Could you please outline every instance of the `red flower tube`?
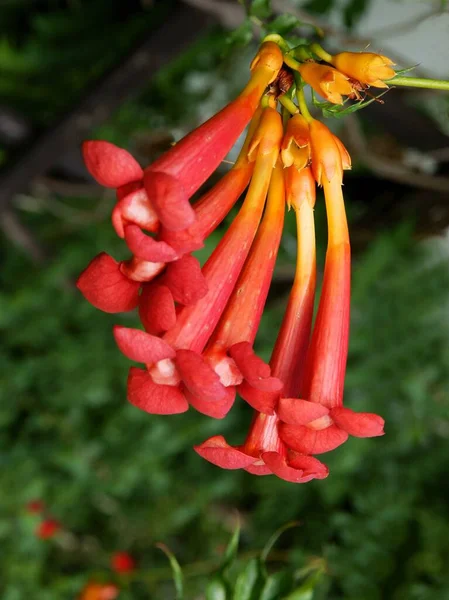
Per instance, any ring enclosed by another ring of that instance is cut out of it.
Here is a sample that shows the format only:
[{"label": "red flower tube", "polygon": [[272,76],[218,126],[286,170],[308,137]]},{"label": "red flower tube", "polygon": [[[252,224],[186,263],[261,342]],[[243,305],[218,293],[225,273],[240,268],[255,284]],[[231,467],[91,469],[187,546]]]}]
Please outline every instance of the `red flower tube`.
[{"label": "red flower tube", "polygon": [[[298,244],[296,273],[288,305],[270,362],[273,375],[284,381],[284,393],[291,394],[296,393],[302,374],[303,361],[309,340],[315,287],[315,241],[313,207],[315,198],[315,187],[309,169],[298,172],[294,166],[287,171],[287,200],[294,208],[296,213],[298,236]],[[314,479],[322,479],[328,475],[327,467],[312,457],[299,454],[290,450],[279,437],[278,431],[279,417],[275,414],[264,414],[256,411],[246,440],[242,446],[234,447],[228,444],[223,436],[215,436],[195,447],[196,452],[205,459],[222,468],[231,469],[242,468],[256,475],[274,474],[281,478],[291,482],[304,483]],[[252,394],[253,401],[261,403],[266,402],[267,409],[271,411],[279,394],[265,394],[259,390]]]},{"label": "red flower tube", "polygon": [[305,454],[319,454],[333,449],[345,442],[349,434],[358,437],[370,437],[383,435],[383,418],[370,413],[357,413],[343,406],[343,391],[348,349],[350,306],[350,244],[342,191],[342,162],[340,150],[331,133],[326,133],[324,124],[319,125],[319,143],[314,136],[314,130],[311,125],[312,154],[315,158],[315,165],[312,163],[318,182],[323,183],[328,221],[328,245],[320,303],[306,360],[304,380],[301,386],[299,399],[292,397],[281,398],[278,407],[279,416],[284,423],[280,427],[280,436],[288,446]]},{"label": "red flower tube", "polygon": [[235,397],[235,388],[245,380],[251,388],[269,391],[280,391],[282,384],[278,379],[271,377],[271,368],[255,355],[252,347],[260,321],[271,281],[283,227],[285,204],[285,196],[282,167],[279,161],[272,173],[265,213],[249,255],[224,312],[203,354],[205,359],[219,377],[221,383],[233,393],[225,396],[223,400],[207,401],[197,397],[189,392],[185,392],[190,404],[203,413],[216,418],[223,418],[231,408]]},{"label": "red flower tube", "polygon": [[[132,368],[128,381],[128,397],[131,403],[147,411],[162,414],[187,411],[188,404],[181,389],[186,389],[195,396],[207,400],[221,400],[229,392],[221,383],[218,376],[202,357],[201,353],[217,324],[233,290],[254,238],[261,218],[272,170],[278,156],[282,132],[280,116],[274,109],[267,107],[264,111],[259,128],[253,139],[249,149],[250,158],[255,157],[254,173],[243,205],[238,215],[203,268],[203,272],[208,288],[207,294],[193,305],[184,307],[178,314],[176,325],[165,334],[163,339],[176,354],[175,360],[171,357],[147,360],[141,351],[143,336],[148,336],[148,347],[154,343],[153,336],[140,331],[116,328],[115,333],[120,349],[128,356],[147,364],[148,372]],[[122,337],[126,337],[126,343],[122,343]],[[131,341],[135,335],[135,344]]]}]

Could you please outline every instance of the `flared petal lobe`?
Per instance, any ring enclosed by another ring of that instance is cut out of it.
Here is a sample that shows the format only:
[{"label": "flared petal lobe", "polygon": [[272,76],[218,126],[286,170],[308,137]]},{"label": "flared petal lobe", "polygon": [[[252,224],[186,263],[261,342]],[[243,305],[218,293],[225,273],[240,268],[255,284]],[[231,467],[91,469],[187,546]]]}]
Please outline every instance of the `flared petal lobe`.
[{"label": "flared petal lobe", "polygon": [[106,253],[102,253],[93,259],[86,269],[82,272],[77,281],[77,287],[88,301],[97,308],[105,312],[110,313],[126,312],[132,310],[137,306],[139,299],[139,295],[140,283],[131,280],[123,274],[119,263]]}]

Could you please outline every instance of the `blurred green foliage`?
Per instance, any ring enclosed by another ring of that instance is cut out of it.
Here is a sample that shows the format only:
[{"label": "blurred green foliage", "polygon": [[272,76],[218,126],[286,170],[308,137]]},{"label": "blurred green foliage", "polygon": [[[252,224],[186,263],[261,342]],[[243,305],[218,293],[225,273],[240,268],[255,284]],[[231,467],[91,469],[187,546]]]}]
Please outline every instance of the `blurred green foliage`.
[{"label": "blurred green foliage", "polygon": [[[173,417],[150,416],[127,404],[125,386],[128,362],[115,347],[111,331],[113,323],[136,325],[136,315],[105,315],[88,305],[73,287],[73,280],[95,254],[104,250],[121,259],[124,251],[107,220],[95,221],[92,208],[99,200],[73,195],[55,199],[77,216],[92,213],[92,218],[58,218],[45,210],[35,197],[34,210],[20,215],[51,249],[53,261],[45,268],[37,267],[3,240],[0,305],[1,358],[0,363],[0,432],[2,449],[0,479],[0,597],[4,600],[63,600],[75,597],[89,579],[116,581],[122,589],[119,600],[176,598],[171,567],[155,544],[163,540],[183,567],[185,599],[228,600],[442,600],[449,597],[448,550],[449,376],[449,251],[445,238],[416,243],[410,223],[379,234],[354,261],[351,346],[345,399],[350,408],[377,412],[386,418],[386,436],[375,440],[352,439],[324,459],[331,469],[329,479],[296,486],[271,477],[257,478],[246,473],[223,471],[198,458],[191,446],[214,434],[224,434],[232,444],[242,442],[251,418],[250,408],[239,401],[224,421],[214,421],[192,411]],[[139,100],[125,105],[96,135],[129,146],[152,128],[181,127],[204,118],[235,92],[228,85],[231,70],[239,86],[239,66],[247,57],[234,54],[220,64],[225,34],[215,30],[155,79]],[[259,353],[268,358],[287,298],[272,294],[257,340]],[[34,534],[41,517],[25,512],[28,500],[43,499],[49,514],[61,522],[64,530],[52,540],[40,541]],[[31,29],[55,38],[69,26],[76,30],[64,7],[60,22],[50,8]],[[138,572],[120,577],[109,572],[110,554],[117,550],[129,551],[138,561]],[[294,263],[294,221],[289,213],[279,259],[278,277]],[[42,104],[32,102],[38,120],[47,98],[51,115],[60,109],[58,98],[68,93],[55,78],[53,93],[42,79]],[[0,64],[16,75],[31,64],[26,56],[3,49]],[[294,519],[301,525],[282,534],[264,564],[257,558],[273,532]],[[319,254],[322,261],[326,238],[321,200],[317,207]],[[59,57],[81,74],[85,63],[62,52]],[[236,509],[242,521],[239,559],[235,531]],[[16,1],[9,20],[12,28],[18,7],[25,12],[28,3]],[[100,39],[111,39],[112,25],[105,25]],[[216,244],[223,228],[208,240],[207,251]],[[98,56],[95,46],[85,56]],[[104,5],[92,2],[89,11]]]}]

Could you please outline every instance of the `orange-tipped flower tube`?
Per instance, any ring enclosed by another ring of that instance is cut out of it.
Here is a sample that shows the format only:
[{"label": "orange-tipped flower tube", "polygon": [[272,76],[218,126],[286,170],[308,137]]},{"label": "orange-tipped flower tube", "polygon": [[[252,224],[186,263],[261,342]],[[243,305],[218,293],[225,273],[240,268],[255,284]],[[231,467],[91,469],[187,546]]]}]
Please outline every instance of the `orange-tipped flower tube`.
[{"label": "orange-tipped flower tube", "polygon": [[331,61],[334,67],[346,75],[361,82],[362,83],[373,87],[384,88],[388,87],[384,81],[393,78],[396,73],[392,67],[393,61],[387,57],[379,54],[367,52],[356,53],[350,52],[343,52],[333,56]]},{"label": "orange-tipped flower tube", "polygon": [[311,86],[315,91],[331,103],[338,104],[343,104],[343,95],[350,95],[353,91],[353,86],[349,81],[347,76],[332,67],[314,62],[308,62],[299,66],[298,70],[305,82]]},{"label": "orange-tipped flower tube", "polygon": [[320,121],[313,119],[309,125],[312,162],[311,168],[315,179],[318,185],[323,185],[325,180],[329,182],[336,177],[341,182],[343,174],[343,158],[346,165],[350,164],[350,159],[345,154],[342,158],[342,152],[340,147],[340,143],[337,143],[336,138],[332,133],[329,128]]}]

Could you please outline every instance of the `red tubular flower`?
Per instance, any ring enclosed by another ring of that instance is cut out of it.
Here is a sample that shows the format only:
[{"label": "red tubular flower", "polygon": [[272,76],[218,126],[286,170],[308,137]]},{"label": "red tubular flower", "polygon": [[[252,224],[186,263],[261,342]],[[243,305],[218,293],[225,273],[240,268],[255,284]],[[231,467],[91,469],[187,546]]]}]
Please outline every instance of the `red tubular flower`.
[{"label": "red tubular flower", "polygon": [[115,585],[111,583],[100,583],[91,581],[87,584],[82,591],[77,600],[115,600],[118,596],[119,592],[119,588]]},{"label": "red tubular flower", "polygon": [[[229,151],[254,114],[267,85],[275,79],[282,66],[283,60],[282,54],[278,46],[272,42],[265,42],[260,48],[251,66],[251,77],[249,83],[236,99],[206,122],[184,138],[171,149],[146,169],[144,179],[145,188],[150,198],[153,199],[154,178],[156,174],[162,173],[181,182],[185,197],[189,198],[214,171]],[[169,229],[183,229],[175,222],[176,227],[165,226]],[[161,213],[161,221],[165,224]]]},{"label": "red tubular flower", "polygon": [[[315,199],[315,188],[313,179],[308,168],[300,172],[294,166],[287,170],[286,184],[288,203],[294,207],[296,214],[298,234],[298,245],[296,274],[286,313],[275,346],[270,363],[273,375],[284,381],[284,393],[293,394],[297,392],[302,376],[303,362],[309,339],[313,308],[315,285],[315,242],[313,208]],[[256,475],[264,475],[273,474],[287,481],[298,483],[304,483],[314,479],[323,479],[329,474],[326,466],[312,457],[299,454],[289,449],[279,436],[278,431],[279,419],[276,414],[264,414],[256,412],[246,440],[242,446],[231,447],[222,436],[215,436],[194,448],[199,455],[216,465],[228,469],[242,468]],[[280,393],[268,395],[261,391],[256,391],[251,397],[262,404],[265,400],[270,413]]]},{"label": "red tubular flower", "polygon": [[[259,128],[250,145],[249,154],[255,157],[254,173],[243,205],[239,213],[202,270],[208,289],[207,294],[193,305],[184,307],[177,316],[177,324],[162,337],[176,352],[176,360],[165,359],[155,363],[147,361],[148,372],[132,368],[128,381],[128,397],[131,403],[149,412],[154,412],[154,408],[160,413],[164,404],[167,415],[187,409],[187,402],[181,389],[187,389],[193,396],[207,400],[221,400],[231,392],[221,384],[219,377],[201,354],[216,326],[231,295],[256,233],[262,215],[272,170],[278,156],[282,132],[280,116],[274,109],[267,107],[264,111]],[[173,403],[170,399],[171,391],[173,396]],[[159,388],[163,396],[158,395]]]},{"label": "red tubular flower", "polygon": [[118,573],[123,574],[130,573],[134,571],[136,567],[136,563],[133,557],[129,553],[125,552],[117,552],[112,555],[111,560],[111,566],[114,571]]},{"label": "red tubular flower", "polygon": [[[124,230],[138,232],[146,238],[144,252],[145,256],[135,257],[129,261],[119,263],[103,252],[94,258],[78,279],[77,286],[88,301],[94,306],[105,312],[115,313],[133,310],[138,304],[140,316],[144,325],[150,333],[160,333],[174,326],[176,319],[175,301],[187,305],[193,303],[206,293],[205,283],[200,272],[196,259],[189,257],[182,260],[185,253],[201,248],[204,240],[223,220],[249,183],[254,165],[247,157],[249,145],[260,120],[261,112],[259,109],[253,118],[242,150],[233,168],[208,192],[201,197],[193,207],[198,218],[193,225],[183,231],[173,232],[161,228],[159,238],[175,255],[164,256],[164,262],[155,262],[145,259],[149,244],[156,243],[154,239],[144,235],[136,225],[144,227],[142,214],[139,221],[138,210],[145,211],[144,201],[140,199],[127,216],[134,219],[134,225],[127,225],[121,220],[124,214],[120,213],[118,233],[121,237],[125,237]],[[188,303],[176,298],[167,282],[175,283],[174,271],[178,275],[177,288],[183,286],[189,289],[182,295],[191,297]],[[171,262],[164,271],[165,263],[169,258]],[[113,213],[113,222],[115,211],[122,201],[119,201]],[[181,262],[176,267],[174,257]],[[139,300],[139,293],[143,283],[143,289]],[[159,276],[163,270],[163,282]],[[140,188],[135,194],[143,193]],[[139,253],[138,247],[133,249]],[[152,281],[151,286],[145,285]]]},{"label": "red tubular flower", "polygon": [[330,134],[324,147],[319,146],[325,138],[323,124],[320,125],[318,138],[313,137],[315,129],[311,127],[312,156],[317,160],[314,166],[316,179],[323,184],[328,222],[328,243],[322,291],[318,311],[306,360],[304,376],[299,399],[287,396],[279,400],[278,413],[283,423],[280,427],[281,438],[290,447],[305,454],[319,454],[333,449],[345,442],[349,434],[358,437],[369,437],[383,435],[383,418],[370,413],[358,413],[343,407],[343,390],[348,348],[350,305],[350,244],[342,191],[342,162],[339,148]]},{"label": "red tubular flower", "polygon": [[263,390],[269,392],[279,392],[282,386],[281,380],[271,377],[271,368],[255,355],[252,347],[259,325],[269,288],[282,232],[284,216],[285,198],[282,170],[280,163],[274,168],[271,178],[267,204],[263,219],[249,255],[224,312],[203,354],[205,359],[219,377],[221,383],[233,393],[225,396],[223,400],[207,401],[189,392],[185,392],[190,404],[203,413],[216,418],[223,418],[230,409],[235,397],[235,390],[244,380],[250,388]]},{"label": "red tubular flower", "polygon": [[46,519],[40,523],[36,531],[36,536],[41,539],[45,540],[54,537],[61,528],[61,526],[59,522],[53,519]]}]

